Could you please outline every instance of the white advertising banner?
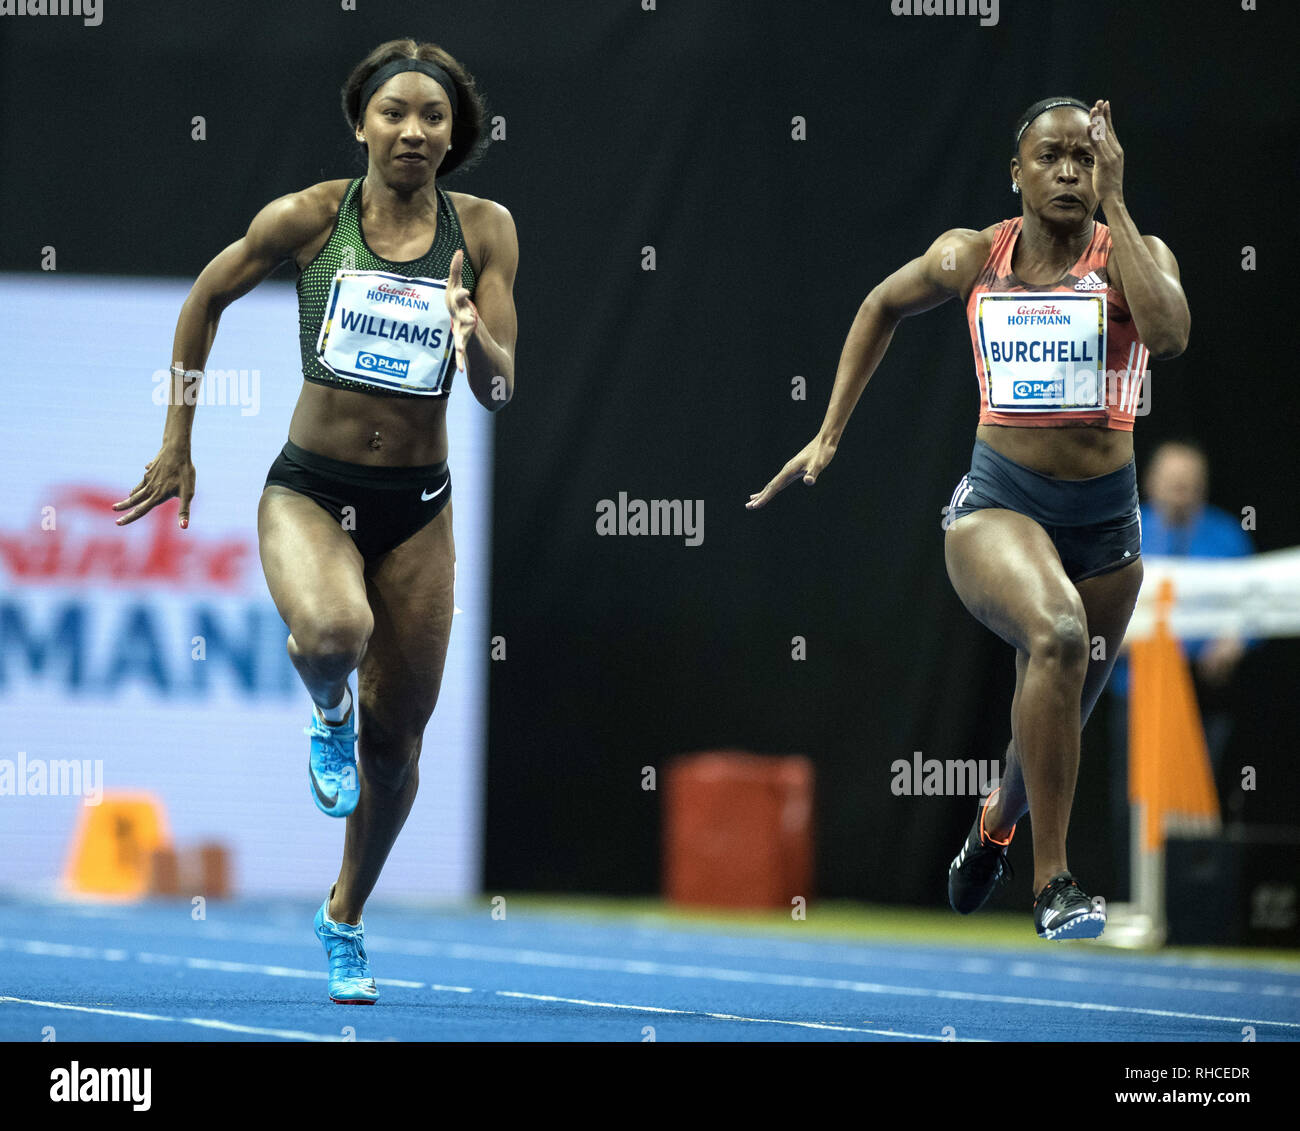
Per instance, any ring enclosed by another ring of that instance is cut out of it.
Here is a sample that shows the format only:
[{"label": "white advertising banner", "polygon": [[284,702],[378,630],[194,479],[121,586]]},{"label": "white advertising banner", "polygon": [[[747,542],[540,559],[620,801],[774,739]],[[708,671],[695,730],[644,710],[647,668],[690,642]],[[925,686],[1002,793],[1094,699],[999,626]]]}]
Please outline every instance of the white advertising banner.
[{"label": "white advertising banner", "polygon": [[1167,578],[1172,584],[1174,598],[1168,622],[1172,635],[1184,639],[1204,639],[1232,636],[1247,638],[1300,636],[1300,546],[1243,557],[1225,559],[1143,556],[1143,583],[1126,638],[1132,640],[1148,638],[1155,630],[1161,584]]},{"label": "white advertising banner", "polygon": [[[301,382],[296,299],[291,282],[266,282],[226,310],[200,391],[191,449],[198,479],[187,531],[177,528],[175,499],[128,527],[118,527],[110,504],[127,496],[160,446],[174,326],[189,286],[186,282],[0,275],[0,312],[6,349],[0,377],[7,426],[0,461],[6,496],[0,515],[0,697],[6,723],[0,742],[0,892],[57,892],[80,811],[106,791],[147,792],[161,800],[173,842],[221,841],[231,849],[233,888],[238,895],[322,897],[337,874],[346,822],[320,814],[310,797],[307,768],[310,701],[285,652],[287,631],[268,595],[258,555],[255,514],[267,470],[283,445]],[[375,892],[375,899],[455,898],[478,892],[487,690],[491,419],[461,382],[448,402],[458,566],[455,615],[440,700],[424,737],[419,795]]]}]

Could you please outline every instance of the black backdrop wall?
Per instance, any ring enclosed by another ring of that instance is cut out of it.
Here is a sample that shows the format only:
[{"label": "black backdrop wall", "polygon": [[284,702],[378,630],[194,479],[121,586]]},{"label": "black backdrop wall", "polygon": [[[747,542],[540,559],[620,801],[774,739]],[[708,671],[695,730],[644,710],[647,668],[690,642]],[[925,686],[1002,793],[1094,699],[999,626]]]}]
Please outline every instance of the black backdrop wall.
[{"label": "black backdrop wall", "polygon": [[[1024,106],[1050,93],[1110,99],[1126,159],[1126,201],[1141,230],[1162,236],[1178,256],[1194,322],[1184,357],[1154,364],[1151,415],[1137,422],[1138,462],[1164,436],[1197,435],[1211,452],[1213,501],[1230,510],[1256,507],[1261,550],[1300,543],[1291,485],[1297,396],[1282,271],[1295,261],[1296,106],[1282,5],[1237,3],[1002,2],[995,27],[971,17],[893,16],[889,0],[825,3],[604,0],[450,3],[209,3],[103,0],[103,23],[90,29],[74,18],[0,17],[3,270],[36,273],[41,246],[58,246],[60,271],[194,275],[268,200],[319,180],[364,172],[337,106],[345,72],[378,41],[406,34],[439,42],[467,63],[507,128],[479,168],[448,184],[505,203],[520,232],[518,396],[498,419],[492,631],[506,639],[507,658],[492,665],[485,884],[490,890],[655,891],[658,882],[660,795],[642,790],[642,767],[719,745],[812,756],[817,769],[818,891],[825,895],[940,904],[946,865],[974,811],[969,799],[895,798],[888,765],[899,756],[999,758],[1008,738],[1013,653],[965,614],[944,575],[939,512],[968,463],[978,405],[968,338],[956,303],[903,324],[832,465],[814,491],[796,485],[758,514],[742,505],[818,428],[847,326],[870,287],[950,227],[981,227],[1019,211],[1008,184],[1012,124]],[[1238,680],[1239,725],[1228,760],[1267,768],[1246,816],[1274,822],[1293,818],[1300,646],[1270,641],[1248,658]],[[1071,862],[1102,891],[1111,868],[1101,715],[1086,733]],[[619,497],[703,501],[704,540],[598,536],[596,502]],[[206,117],[207,141],[191,141],[191,118]],[[1241,270],[1244,246],[1257,248],[1258,270]],[[807,378],[807,400],[791,399],[793,377]],[[807,659],[791,659],[792,637],[806,638]]]}]

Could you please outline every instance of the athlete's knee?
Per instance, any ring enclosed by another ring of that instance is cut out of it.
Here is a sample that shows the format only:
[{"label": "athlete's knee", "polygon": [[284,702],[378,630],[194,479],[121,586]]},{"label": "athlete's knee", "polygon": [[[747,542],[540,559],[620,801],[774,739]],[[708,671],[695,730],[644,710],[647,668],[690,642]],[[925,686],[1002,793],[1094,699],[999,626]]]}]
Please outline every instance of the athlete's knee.
[{"label": "athlete's knee", "polygon": [[368,609],[358,610],[337,609],[297,618],[290,631],[297,654],[315,662],[350,661],[349,671],[359,664],[373,630],[373,618]]},{"label": "athlete's knee", "polygon": [[422,743],[422,735],[388,733],[375,726],[362,705],[361,762],[368,780],[390,792],[401,792],[413,783],[418,784],[418,766]]},{"label": "athlete's knee", "polygon": [[377,663],[368,665],[359,672],[358,697],[362,714],[369,732],[385,746],[402,747],[418,744],[432,716],[438,696],[438,688],[413,679],[394,679],[384,674],[383,666]]},{"label": "athlete's knee", "polygon": [[398,794],[413,786],[418,788],[418,750],[413,756],[403,757],[391,757],[375,756],[367,746],[362,763],[367,781],[371,786],[377,786],[388,793]]},{"label": "athlete's knee", "polygon": [[1077,608],[1067,604],[1045,613],[1032,630],[1029,642],[1030,661],[1047,662],[1072,672],[1082,673],[1086,669],[1089,653],[1089,645],[1085,615],[1080,603]]}]

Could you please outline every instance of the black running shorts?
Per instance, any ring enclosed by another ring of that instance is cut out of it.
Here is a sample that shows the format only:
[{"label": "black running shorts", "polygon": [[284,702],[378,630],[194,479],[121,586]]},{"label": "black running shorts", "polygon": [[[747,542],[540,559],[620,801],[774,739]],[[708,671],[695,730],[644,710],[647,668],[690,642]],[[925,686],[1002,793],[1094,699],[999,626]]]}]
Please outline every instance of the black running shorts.
[{"label": "black running shorts", "polygon": [[396,467],[360,465],[323,457],[288,442],[269,470],[265,485],[280,485],[311,498],[332,515],[352,538],[365,559],[378,557],[404,542],[436,517],[450,500],[450,475],[445,461],[422,467]]},{"label": "black running shorts", "polygon": [[1141,533],[1135,465],[1132,459],[1123,467],[1105,475],[1081,480],[1060,479],[1042,474],[1008,459],[981,440],[976,440],[970,471],[963,477],[944,512],[943,528],[981,508],[1003,508],[1027,515],[1043,527],[1055,545],[1068,579],[1078,582],[1120,568],[1140,556]]}]

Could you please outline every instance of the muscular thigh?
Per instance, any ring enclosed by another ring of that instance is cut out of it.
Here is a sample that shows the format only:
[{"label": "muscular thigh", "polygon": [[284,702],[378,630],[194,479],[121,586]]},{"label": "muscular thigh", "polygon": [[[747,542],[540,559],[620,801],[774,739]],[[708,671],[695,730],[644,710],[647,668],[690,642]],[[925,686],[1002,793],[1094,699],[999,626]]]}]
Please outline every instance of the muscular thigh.
[{"label": "muscular thigh", "polygon": [[[1075,584],[1085,611],[1089,641],[1089,661],[1081,695],[1081,726],[1086,724],[1115,665],[1142,579],[1141,558],[1122,568]],[[1020,693],[1027,673],[1028,653],[1018,649],[1016,656],[1016,696]]]},{"label": "muscular thigh", "polygon": [[452,531],[452,506],[450,502],[437,517],[403,543],[368,565],[364,579],[375,626],[359,670],[363,725],[414,735],[421,733],[436,704],[451,630],[454,601],[454,541]]},{"label": "muscular thigh", "polygon": [[368,620],[366,587],[363,578],[363,559],[349,536],[326,510],[311,499],[283,486],[271,485],[264,489],[258,511],[259,552],[271,598],[291,632],[342,617]]},{"label": "muscular thigh", "polygon": [[951,525],[945,535],[945,557],[949,576],[961,602],[982,624],[1019,650],[1028,651],[1035,632],[1059,619],[1084,616],[1079,593],[1066,576],[1055,547],[1043,527],[1023,514],[999,508],[985,508],[964,516]]}]

